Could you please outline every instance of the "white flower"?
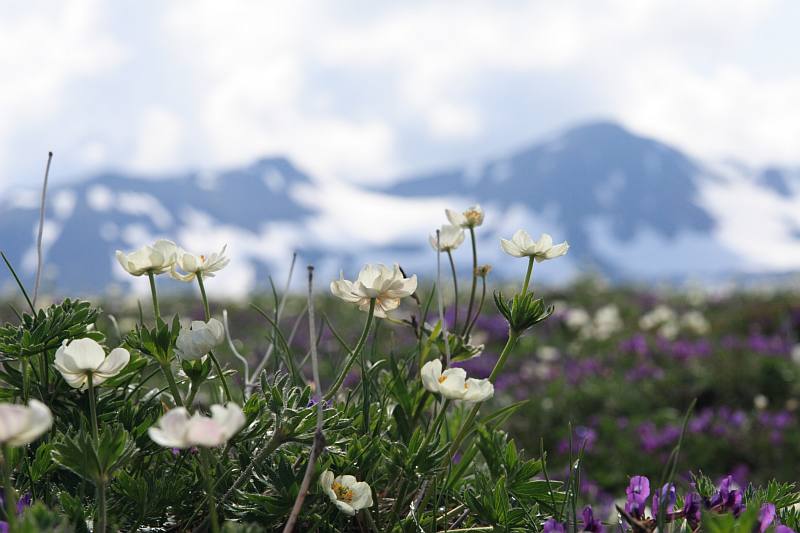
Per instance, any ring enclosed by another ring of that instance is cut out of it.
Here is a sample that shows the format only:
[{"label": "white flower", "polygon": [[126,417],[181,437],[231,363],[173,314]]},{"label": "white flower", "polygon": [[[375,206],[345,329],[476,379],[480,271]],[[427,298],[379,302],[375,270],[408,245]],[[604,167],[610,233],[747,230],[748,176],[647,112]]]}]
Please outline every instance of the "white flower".
[{"label": "white flower", "polygon": [[222,343],[225,337],[225,333],[223,324],[215,318],[211,318],[208,322],[198,321],[192,321],[190,328],[182,327],[178,335],[176,342],[176,351],[182,359],[191,360],[199,359],[207,354]]},{"label": "white flower", "polygon": [[177,259],[178,248],[172,241],[166,240],[158,240],[152,245],[146,245],[130,253],[126,253],[119,250],[116,251],[116,258],[123,268],[129,273],[135,276],[140,276],[149,272],[156,274],[160,274],[171,269]]},{"label": "white flower", "polygon": [[429,236],[429,241],[434,250],[439,250],[444,252],[454,250],[460,246],[464,240],[464,231],[460,227],[452,225],[442,225],[439,234],[438,247],[437,244],[437,236],[435,232]]},{"label": "white flower", "polygon": [[515,257],[534,257],[537,262],[552,259],[566,254],[569,248],[569,244],[565,241],[554,246],[551,235],[545,233],[541,235],[538,241],[534,241],[526,231],[520,229],[513,235],[511,240],[501,239],[501,248],[508,254]]},{"label": "white flower", "polygon": [[470,207],[462,213],[457,212],[449,209],[445,209],[446,216],[452,225],[463,228],[472,228],[482,225],[484,218],[484,212],[480,205],[475,205]]},{"label": "white flower", "polygon": [[694,310],[685,313],[681,318],[681,322],[684,327],[690,331],[698,335],[705,335],[709,333],[710,329],[710,325],[708,321],[700,311]]},{"label": "white flower", "polygon": [[454,400],[461,400],[469,402],[481,402],[493,396],[494,390],[493,384],[487,379],[481,379],[467,378],[466,371],[462,368],[449,368],[443,371],[441,361],[437,359],[428,362],[423,366],[420,372],[424,388],[431,392],[440,394],[446,398]]},{"label": "white flower", "polygon": [[330,288],[334,295],[347,302],[357,304],[360,310],[368,311],[371,298],[376,300],[374,315],[381,318],[386,317],[386,313],[399,307],[400,299],[412,295],[417,287],[417,277],[405,278],[396,263],[392,269],[381,264],[375,265],[368,264],[360,272],[355,282],[343,279],[343,275],[339,280],[331,282]]},{"label": "white flower", "polygon": [[56,352],[54,365],[68,384],[74,388],[88,389],[88,374],[92,375],[93,386],[98,386],[106,380],[115,376],[127,365],[130,359],[130,353],[125,348],[115,348],[106,356],[105,351],[100,344],[90,338],[84,338],[70,341],[65,340]]},{"label": "white flower", "polygon": [[216,404],[210,407],[211,418],[197,413],[190,416],[186,408],[182,407],[173,408],[161,417],[157,424],[148,429],[148,434],[152,440],[163,447],[184,449],[196,446],[209,448],[223,445],[244,426],[246,419],[240,407],[232,402],[224,406]]},{"label": "white flower", "polygon": [[[178,249],[176,264],[171,267],[171,276],[175,279],[182,281],[189,282],[193,280],[199,273],[204,278],[214,277],[214,273],[222,269],[229,264],[230,260],[224,255],[226,250],[227,244],[217,253],[213,253],[208,256],[191,254],[182,249]],[[185,274],[178,272],[176,266],[183,270]]]},{"label": "white flower", "polygon": [[373,504],[371,489],[368,483],[357,481],[355,477],[351,475],[343,475],[335,477],[331,470],[325,470],[320,477],[320,486],[325,493],[336,506],[344,513],[351,516],[355,515],[358,510],[371,507]]},{"label": "white flower", "polygon": [[12,446],[24,446],[34,441],[47,431],[52,426],[53,418],[49,408],[41,402],[35,399],[31,399],[28,406],[4,403],[0,403],[0,443]]}]

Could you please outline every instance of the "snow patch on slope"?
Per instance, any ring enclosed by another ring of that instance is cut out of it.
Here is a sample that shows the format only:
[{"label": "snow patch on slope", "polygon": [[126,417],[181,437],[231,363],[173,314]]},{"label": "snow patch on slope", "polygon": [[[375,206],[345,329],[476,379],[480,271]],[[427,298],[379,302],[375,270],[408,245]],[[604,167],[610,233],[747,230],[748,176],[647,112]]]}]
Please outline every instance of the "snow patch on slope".
[{"label": "snow patch on slope", "polygon": [[727,166],[716,169],[721,179],[699,181],[701,205],[710,212],[717,224],[711,235],[720,243],[740,255],[744,260],[739,269],[781,271],[800,267],[800,195],[784,196],[756,181],[751,173],[742,168]]}]

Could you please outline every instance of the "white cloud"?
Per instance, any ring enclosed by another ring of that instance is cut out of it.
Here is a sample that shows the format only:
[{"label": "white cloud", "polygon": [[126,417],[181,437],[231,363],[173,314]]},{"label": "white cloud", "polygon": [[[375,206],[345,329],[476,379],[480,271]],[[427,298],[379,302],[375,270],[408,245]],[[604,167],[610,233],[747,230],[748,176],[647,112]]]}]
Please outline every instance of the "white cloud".
[{"label": "white cloud", "polygon": [[145,172],[156,173],[171,169],[179,164],[175,157],[180,151],[183,138],[183,120],[174,112],[161,108],[151,108],[144,111],[138,129],[135,150],[130,165],[134,169]]},{"label": "white cloud", "polygon": [[787,53],[800,43],[788,20],[800,10],[792,0],[683,1],[645,0],[464,2],[273,2],[186,0],[169,3],[142,2],[135,17],[126,16],[124,5],[87,0],[69,0],[7,9],[0,23],[0,65],[5,79],[0,88],[0,172],[19,181],[39,176],[40,161],[26,161],[55,147],[55,179],[109,166],[152,172],[188,167],[213,168],[239,164],[269,154],[287,155],[322,180],[339,179],[375,183],[424,167],[466,160],[530,142],[549,131],[585,117],[604,116],[619,119],[647,134],[661,136],[701,156],[733,155],[748,161],[797,161],[800,109],[792,106],[800,87],[800,62]]}]

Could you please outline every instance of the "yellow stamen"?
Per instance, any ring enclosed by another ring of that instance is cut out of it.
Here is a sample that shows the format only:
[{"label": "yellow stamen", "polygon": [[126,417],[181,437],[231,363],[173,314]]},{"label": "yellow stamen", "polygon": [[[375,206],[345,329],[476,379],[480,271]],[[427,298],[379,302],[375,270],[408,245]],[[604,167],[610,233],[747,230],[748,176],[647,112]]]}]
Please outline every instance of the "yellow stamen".
[{"label": "yellow stamen", "polygon": [[336,496],[338,500],[350,503],[353,498],[353,491],[337,482],[333,482],[332,489]]},{"label": "yellow stamen", "polygon": [[438,378],[438,382],[440,383],[442,383],[447,380],[447,376],[442,375]]}]

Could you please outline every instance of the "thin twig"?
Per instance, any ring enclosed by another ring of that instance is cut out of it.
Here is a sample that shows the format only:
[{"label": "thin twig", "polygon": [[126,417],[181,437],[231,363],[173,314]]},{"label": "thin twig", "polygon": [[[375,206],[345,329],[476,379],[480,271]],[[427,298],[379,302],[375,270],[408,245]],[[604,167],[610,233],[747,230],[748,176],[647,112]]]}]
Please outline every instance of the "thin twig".
[{"label": "thin twig", "polygon": [[318,360],[316,345],[317,337],[315,329],[313,298],[313,266],[308,266],[308,299],[309,333],[311,348],[312,370],[315,387],[314,392],[314,398],[316,402],[317,418],[315,434],[307,466],[299,491],[289,518],[284,528],[283,533],[291,533],[294,529],[305,499],[308,493],[315,468],[317,458],[323,451],[325,444],[323,429],[324,418],[321,382],[319,377]]},{"label": "thin twig", "polygon": [[34,287],[33,302],[34,308],[37,300],[40,283],[40,279],[42,267],[42,247],[44,223],[45,219],[46,197],[46,193],[48,185],[48,181],[53,152],[51,151],[48,155],[41,196],[40,213],[39,225],[37,239],[37,266]]},{"label": "thin twig", "polygon": [[235,356],[242,362],[244,370],[245,384],[249,383],[249,365],[247,359],[239,353],[235,346],[231,337],[228,319],[227,309],[223,309],[223,323],[225,331],[227,341],[230,349]]},{"label": "thin twig", "polygon": [[[292,278],[297,256],[297,252],[294,252],[292,258],[290,268],[282,297],[278,307],[275,319],[276,324],[278,323],[281,317],[286,301],[291,283]],[[275,347],[274,337],[264,356],[253,372],[253,382],[247,382],[245,389],[247,392],[253,389],[258,376],[266,365],[270,358]]]}]

